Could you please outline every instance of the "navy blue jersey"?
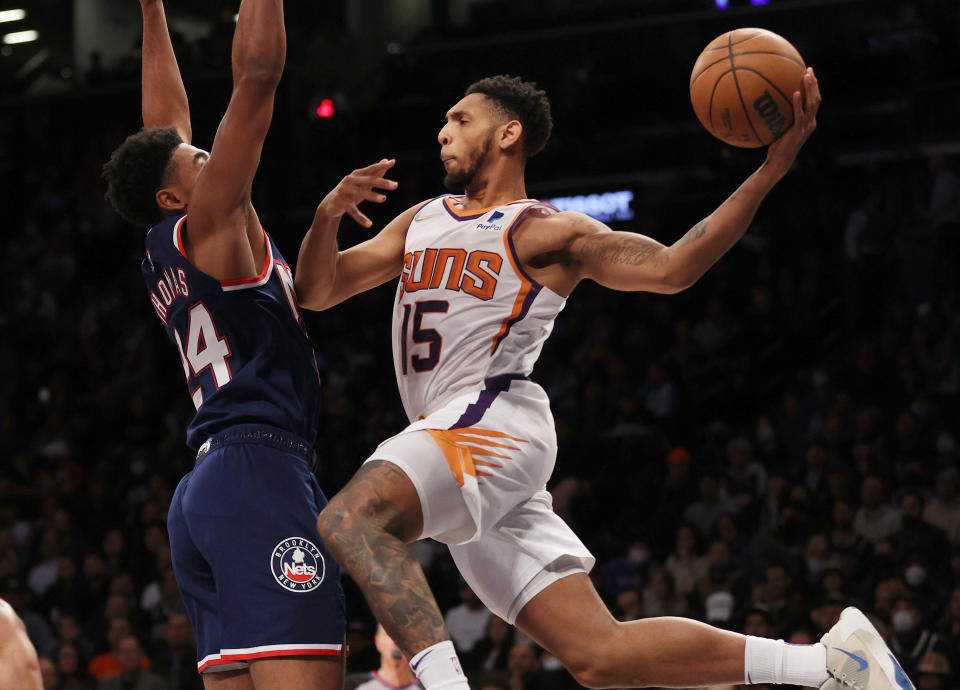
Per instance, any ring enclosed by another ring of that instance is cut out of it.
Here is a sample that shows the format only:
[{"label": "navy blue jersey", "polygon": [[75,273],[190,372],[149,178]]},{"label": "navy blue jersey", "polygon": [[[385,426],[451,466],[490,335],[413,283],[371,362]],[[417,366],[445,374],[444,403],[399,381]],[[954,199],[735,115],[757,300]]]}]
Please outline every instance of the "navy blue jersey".
[{"label": "navy blue jersey", "polygon": [[189,391],[197,411],[187,430],[187,444],[196,449],[214,433],[239,424],[265,424],[295,433],[312,445],[315,441],[320,401],[320,384],[316,359],[298,310],[290,268],[266,232],[267,255],[259,275],[243,280],[219,281],[194,267],[183,250],[181,232],[187,216],[168,218],[151,229],[146,236],[146,254],[142,270],[151,303],[179,352]]}]

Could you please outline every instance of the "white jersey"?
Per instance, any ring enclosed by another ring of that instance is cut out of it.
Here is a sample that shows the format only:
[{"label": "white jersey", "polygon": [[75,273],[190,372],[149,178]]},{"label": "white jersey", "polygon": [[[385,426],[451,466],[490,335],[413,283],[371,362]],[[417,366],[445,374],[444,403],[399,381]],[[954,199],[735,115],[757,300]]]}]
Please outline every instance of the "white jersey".
[{"label": "white jersey", "polygon": [[427,202],[417,213],[407,230],[403,267],[396,298],[393,319],[393,348],[395,369],[402,401],[411,422],[433,412],[458,395],[486,388],[499,388],[498,382],[525,378],[530,374],[555,320],[565,303],[565,298],[529,278],[524,272],[513,245],[512,232],[527,211],[539,204],[536,200],[523,199],[496,207],[470,211],[462,210],[463,197],[443,196]]}]

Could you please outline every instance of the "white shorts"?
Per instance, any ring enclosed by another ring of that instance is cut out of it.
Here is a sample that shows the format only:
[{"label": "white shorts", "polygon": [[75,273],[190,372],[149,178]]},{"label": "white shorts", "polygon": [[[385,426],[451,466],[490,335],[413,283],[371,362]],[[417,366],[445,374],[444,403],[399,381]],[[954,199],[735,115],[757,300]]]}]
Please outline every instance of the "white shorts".
[{"label": "white shorts", "polygon": [[552,509],[551,495],[544,489],[556,460],[556,435],[546,393],[534,382],[513,380],[508,391],[500,392],[471,427],[451,429],[469,406],[478,404],[478,390],[458,397],[380,445],[368,460],[386,460],[398,466],[412,480],[420,499],[424,525],[421,538],[433,538],[447,544],[461,574],[485,605],[494,613],[512,624],[525,604],[552,582],[576,572],[589,572],[596,560],[564,521]]}]

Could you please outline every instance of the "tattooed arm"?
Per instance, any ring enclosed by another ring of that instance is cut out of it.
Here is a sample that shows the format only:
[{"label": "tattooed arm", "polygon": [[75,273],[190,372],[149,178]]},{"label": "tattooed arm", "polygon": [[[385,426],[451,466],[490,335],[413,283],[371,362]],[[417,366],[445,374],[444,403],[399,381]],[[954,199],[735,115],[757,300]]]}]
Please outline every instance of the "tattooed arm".
[{"label": "tattooed arm", "polygon": [[673,245],[666,246],[648,237],[636,233],[612,231],[601,223],[580,214],[568,214],[575,216],[568,221],[578,229],[568,247],[568,259],[576,267],[579,279],[588,278],[613,289],[629,291],[640,290],[661,293],[675,293],[692,285],[741,238],[752,221],[761,202],[778,178],[761,168],[711,214],[696,224]]},{"label": "tattooed arm", "polygon": [[790,168],[797,154],[816,126],[816,116],[821,99],[817,82],[812,69],[808,69],[803,82],[804,94],[793,93],[794,125],[770,147],[765,162],[728,199],[671,246],[666,246],[648,237],[631,232],[617,232],[583,214],[566,212],[532,218],[521,230],[517,248],[525,265],[539,281],[561,294],[568,294],[580,279],[588,278],[616,290],[675,293],[692,285],[741,238],[753,219],[763,199]]}]

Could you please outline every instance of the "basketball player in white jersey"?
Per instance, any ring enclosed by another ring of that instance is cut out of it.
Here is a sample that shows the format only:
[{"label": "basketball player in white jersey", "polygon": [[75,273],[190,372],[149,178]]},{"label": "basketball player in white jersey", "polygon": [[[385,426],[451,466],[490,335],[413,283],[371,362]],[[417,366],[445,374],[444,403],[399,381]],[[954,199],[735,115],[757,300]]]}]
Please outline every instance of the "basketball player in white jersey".
[{"label": "basketball player in white jersey", "polygon": [[747,683],[788,683],[813,687],[908,688],[913,687],[863,614],[851,608],[820,644],[800,646],[727,632],[684,618],[658,618],[620,623],[611,616],[587,577],[594,557],[553,510],[545,487],[557,455],[554,424],[545,392],[527,378],[565,300],[581,280],[590,279],[615,290],[675,293],[691,285],[743,235],[763,198],[786,173],[814,127],[821,95],[812,70],[806,71],[802,93],[793,94],[795,125],[770,147],[764,163],[727,200],[671,247],[631,232],[617,232],[580,213],[560,212],[525,197],[524,161],[544,148],[552,125],[545,93],[516,78],[494,77],[476,82],[449,112],[438,137],[448,190],[465,193],[433,199],[402,213],[371,240],[339,253],[334,236],[344,212],[369,226],[357,203],[385,199],[376,189],[396,188],[383,177],[392,160],[350,174],[322,203],[301,248],[296,287],[302,306],[320,310],[399,275],[393,322],[393,347],[397,380],[411,426],[383,443],[320,515],[317,526],[325,543],[362,589],[376,617],[411,660],[411,666],[427,690],[468,687],[432,595],[405,543],[428,536],[446,543],[463,576],[493,613],[516,625],[561,660],[580,683],[588,687],[695,686]]}]

